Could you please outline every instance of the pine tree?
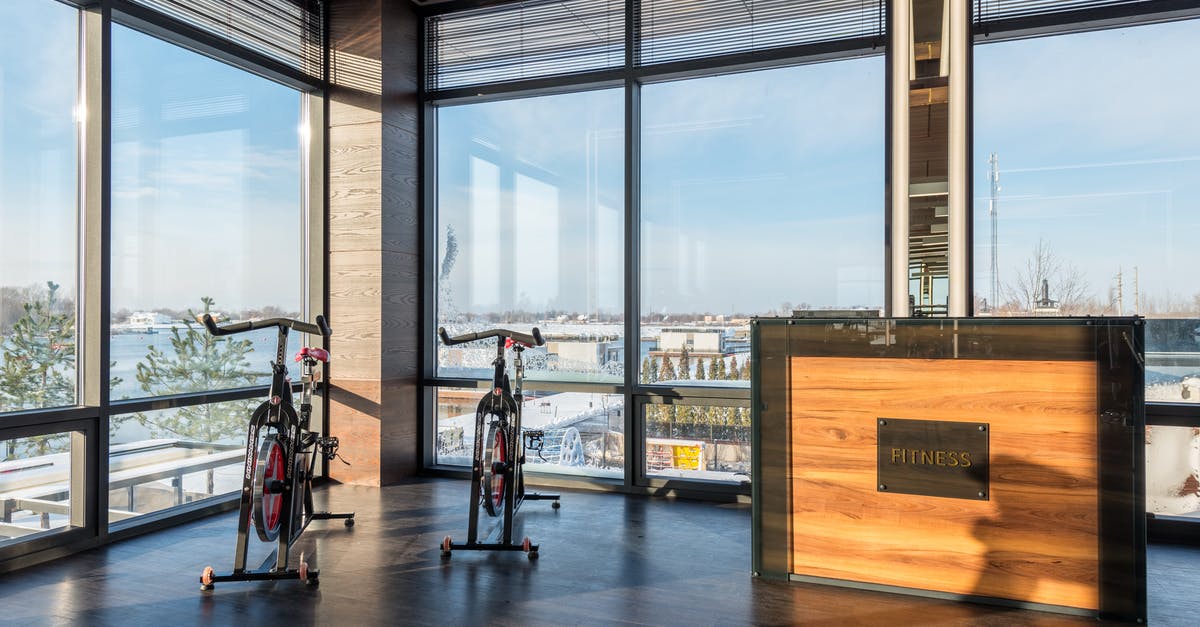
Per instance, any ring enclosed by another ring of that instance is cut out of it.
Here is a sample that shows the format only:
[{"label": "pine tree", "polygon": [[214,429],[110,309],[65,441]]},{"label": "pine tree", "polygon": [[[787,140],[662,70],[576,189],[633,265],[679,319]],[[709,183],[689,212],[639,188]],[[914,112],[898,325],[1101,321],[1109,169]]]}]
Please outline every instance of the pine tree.
[{"label": "pine tree", "polygon": [[[75,316],[69,311],[65,312],[57,297],[58,283],[48,282],[46,299],[37,298],[23,305],[23,314],[13,325],[11,333],[0,342],[0,350],[3,354],[3,365],[0,369],[0,411],[75,405],[75,391],[76,356],[75,343]],[[64,433],[11,440],[5,458],[46,455],[66,450],[69,446],[69,434]]]},{"label": "pine tree", "polygon": [[731,380],[738,380],[740,372],[736,355],[732,355],[730,361],[728,372],[728,378]]},{"label": "pine tree", "polygon": [[719,356],[712,359],[710,362],[708,377],[711,380],[724,380],[724,358]]},{"label": "pine tree", "polygon": [[751,377],[750,361],[748,359],[742,364],[740,374],[740,379],[749,381]]},{"label": "pine tree", "polygon": [[688,349],[685,345],[682,349],[679,361],[679,366],[677,375],[680,380],[687,380],[691,378],[691,368]]},{"label": "pine tree", "polygon": [[673,364],[671,361],[669,356],[664,355],[662,367],[660,371],[661,375],[661,380],[666,381],[673,381],[678,378]]},{"label": "pine tree", "polygon": [[0,344],[4,357],[3,370],[0,370],[0,411],[70,405],[75,403],[75,387],[74,380],[76,362],[74,316],[69,313],[58,312],[57,294],[58,284],[47,282],[48,292],[45,300],[38,299],[24,304],[22,316],[13,325],[12,332]]},{"label": "pine tree", "polygon": [[[183,320],[187,329],[173,328],[170,354],[151,345],[144,361],[138,364],[136,378],[144,391],[158,395],[225,389],[253,384],[260,375],[251,371],[247,356],[252,350],[252,341],[232,337],[216,338],[194,322],[195,312],[189,309],[190,319]],[[140,413],[134,417],[141,424],[149,428],[154,437],[170,437],[206,443],[238,439],[246,433],[249,409],[256,401],[208,404],[177,409],[162,416]],[[202,297],[203,313],[212,313],[213,298]]]},{"label": "pine tree", "polygon": [[698,358],[696,368],[696,380],[704,380],[706,377],[706,373],[703,358]]},{"label": "pine tree", "polygon": [[457,317],[453,297],[453,291],[450,281],[450,275],[454,267],[458,252],[457,236],[452,225],[447,225],[446,244],[438,276],[438,310],[439,322],[454,321]]},{"label": "pine tree", "polygon": [[656,382],[660,380],[660,376],[658,363],[656,357],[650,356],[649,377],[649,382],[652,383]]},{"label": "pine tree", "polygon": [[640,381],[643,385],[651,382],[650,377],[650,359],[647,355],[642,362],[640,372]]}]

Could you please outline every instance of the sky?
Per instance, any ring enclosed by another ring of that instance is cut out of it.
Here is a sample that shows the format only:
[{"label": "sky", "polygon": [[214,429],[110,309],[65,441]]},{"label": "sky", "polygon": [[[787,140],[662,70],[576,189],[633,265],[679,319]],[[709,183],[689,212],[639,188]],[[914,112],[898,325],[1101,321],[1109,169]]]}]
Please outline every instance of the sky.
[{"label": "sky", "polygon": [[975,146],[976,283],[985,285],[990,275],[990,225],[987,214],[989,189],[985,171],[988,155],[996,152],[1000,174],[997,257],[1002,282],[1025,263],[1040,238],[1065,262],[1084,272],[1092,294],[1106,300],[1118,272],[1123,273],[1125,313],[1132,312],[1134,267],[1143,298],[1189,302],[1200,290],[1193,270],[1200,262],[1200,115],[1200,20],[1188,21],[975,46]]},{"label": "sky", "polygon": [[[765,313],[787,304],[820,307],[877,307],[883,305],[884,187],[884,76],[882,56],[648,85],[641,92],[640,273],[643,315],[674,312]],[[1120,272],[1124,284],[1123,313],[1132,313],[1135,284],[1143,302],[1190,304],[1200,286],[1187,279],[1196,265],[1200,147],[1200,20],[1127,28],[975,46],[974,145],[975,285],[986,298],[991,274],[988,156],[996,152],[1000,171],[997,258],[1002,298],[1042,240],[1066,268],[1077,269],[1086,280],[1088,296],[1106,302]],[[542,229],[535,249],[559,263],[536,277],[508,272],[520,250],[463,249],[444,289],[456,311],[501,311],[515,307],[605,312],[620,309],[620,296],[604,287],[620,282],[620,255],[609,266],[599,249],[620,244],[623,218],[620,90],[442,108],[439,112],[439,242],[443,249],[448,226],[461,238],[488,201],[494,226],[527,222],[513,196],[519,176],[539,177],[554,193],[537,201],[539,215],[558,212],[552,229]],[[616,221],[600,219],[615,211]]]},{"label": "sky", "polygon": [[[766,313],[787,304],[820,307],[877,307],[883,304],[884,58],[874,57],[647,85],[642,90],[640,200],[641,296],[644,314],[684,312]],[[976,286],[985,291],[990,275],[987,157],[995,151],[1000,169],[998,260],[1002,284],[1010,284],[1040,239],[1067,264],[1081,270],[1094,297],[1106,298],[1118,272],[1124,274],[1126,310],[1131,307],[1135,267],[1142,298],[1189,303],[1200,287],[1189,280],[1200,253],[1195,244],[1200,177],[1200,19],[1191,21],[980,45],[975,47],[974,156]],[[202,295],[228,307],[300,307],[301,168],[300,95],[296,91],[118,25],[113,39],[113,309],[197,306]],[[624,223],[623,94],[612,89],[439,109],[438,182],[439,264],[452,227],[460,250],[441,292],[444,304],[460,311],[559,310],[611,315],[622,312]],[[75,10],[48,0],[7,0],[0,4],[0,237],[0,287],[60,282],[68,293],[75,290]]]},{"label": "sky", "polygon": [[[786,302],[818,306],[882,304],[882,196],[876,193],[883,185],[883,60],[871,58],[644,86],[642,93],[641,272],[644,312],[764,313]],[[617,89],[439,109],[439,236],[443,251],[448,228],[453,228],[460,249],[449,277],[452,307],[459,311],[500,311],[515,308],[610,314],[622,310],[624,214],[623,94]],[[538,235],[501,248],[486,231],[538,228]],[[510,272],[529,253],[546,259],[537,272]],[[536,199],[520,192],[520,181],[539,178],[542,190]],[[499,216],[485,225],[476,216],[482,212]]]},{"label": "sky", "polygon": [[[203,295],[215,298],[218,308],[239,309],[271,305],[299,312],[303,281],[301,274],[301,96],[299,92],[133,30],[113,26],[112,207],[112,310],[199,307]],[[73,235],[76,228],[75,126],[72,118],[76,96],[76,11],[64,5],[44,0],[6,0],[0,7],[0,227],[8,244],[0,248],[0,286],[24,286],[54,281],[73,293],[77,274]]]}]

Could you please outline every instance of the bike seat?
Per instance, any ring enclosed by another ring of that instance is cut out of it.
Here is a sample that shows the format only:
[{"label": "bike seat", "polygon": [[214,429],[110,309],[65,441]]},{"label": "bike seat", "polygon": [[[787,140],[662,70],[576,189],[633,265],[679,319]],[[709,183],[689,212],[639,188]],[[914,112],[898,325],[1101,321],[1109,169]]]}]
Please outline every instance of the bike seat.
[{"label": "bike seat", "polygon": [[323,349],[312,347],[303,347],[297,354],[294,360],[298,362],[306,357],[326,363],[328,363],[330,358],[329,352]]}]

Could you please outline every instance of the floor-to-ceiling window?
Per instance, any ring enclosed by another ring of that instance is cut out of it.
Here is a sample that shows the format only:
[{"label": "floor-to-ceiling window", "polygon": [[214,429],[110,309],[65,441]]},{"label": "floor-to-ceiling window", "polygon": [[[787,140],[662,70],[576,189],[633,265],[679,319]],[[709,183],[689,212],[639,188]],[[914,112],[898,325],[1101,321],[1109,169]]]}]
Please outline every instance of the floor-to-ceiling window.
[{"label": "floor-to-ceiling window", "polygon": [[[113,26],[111,321],[109,343],[111,396],[116,399],[214,391],[268,383],[276,336],[273,329],[225,338],[212,338],[195,319],[206,312],[226,321],[273,317],[302,318],[304,280],[301,127],[301,95],[298,91],[129,28]],[[257,399],[250,399],[120,415],[112,420],[110,508],[142,513],[240,489],[240,468],[248,414]],[[179,458],[197,458],[193,463],[181,464],[176,476],[137,483],[126,481],[116,469],[162,447],[165,441],[181,451]],[[299,346],[298,333],[289,340]]]},{"label": "floor-to-ceiling window", "polygon": [[[644,85],[641,89],[640,324],[643,349],[639,354],[639,382],[649,386],[749,389],[751,316],[791,316],[794,310],[882,310],[884,278],[882,253],[884,160],[883,58],[874,57]],[[733,406],[652,404],[645,406],[646,475],[744,481],[750,473],[750,408]],[[697,463],[664,464],[660,457],[667,451],[692,450]]]},{"label": "floor-to-ceiling window", "polygon": [[320,134],[310,133],[322,78],[320,4],[270,0],[252,5],[226,0],[199,5],[171,0],[92,1],[14,0],[0,5],[0,266],[0,565],[17,555],[24,559],[107,541],[110,532],[135,530],[148,512],[160,512],[156,519],[203,509],[238,490],[249,406],[263,394],[275,337],[242,336],[214,341],[194,319],[208,311],[225,320],[311,316],[310,286],[322,263],[310,253],[321,234],[313,234],[310,196],[322,177],[313,177],[311,151],[323,149]]},{"label": "floor-to-ceiling window", "polygon": [[[706,1],[692,3],[567,0],[558,2],[501,5],[440,14],[427,21],[427,93],[431,175],[428,279],[437,295],[430,328],[445,327],[451,335],[499,327],[540,328],[548,344],[525,353],[528,397],[523,416],[527,426],[546,429],[546,451],[529,457],[531,469],[613,479],[655,489],[688,481],[698,488],[747,493],[751,478],[750,317],[789,314],[796,309],[880,309],[883,305],[884,81],[880,3],[837,1],[821,7]],[[437,346],[426,366],[430,397],[430,463],[467,466],[473,449],[476,405],[496,351],[493,344]],[[759,69],[731,68],[725,55],[757,55]]]},{"label": "floor-to-ceiling window", "polygon": [[[1136,315],[1146,317],[1146,393],[1148,421],[1154,423],[1162,405],[1200,402],[1200,285],[1192,270],[1200,259],[1194,240],[1200,229],[1200,120],[1196,115],[1196,68],[1200,63],[1200,20],[1183,21],[1028,39],[976,46],[974,81],[975,296],[977,312],[997,316]],[[1200,515],[1200,437],[1195,427],[1153,425],[1147,428],[1147,510],[1161,515]]]},{"label": "floor-to-ceiling window", "polygon": [[78,202],[76,115],[78,104],[78,11],[59,3],[42,0],[16,0],[0,8],[0,169],[0,307],[0,412],[74,405],[76,400],[76,307],[79,289],[77,244]]},{"label": "floor-to-ceiling window", "polygon": [[[0,428],[14,421],[4,413],[75,405],[77,396],[78,226],[78,155],[79,13],[75,8],[44,0],[16,0],[0,5],[0,259]],[[82,469],[72,467],[71,445],[78,443],[71,431],[49,426],[11,437],[0,435],[0,546],[36,536],[38,532],[70,526],[70,482]],[[37,501],[54,500],[55,507],[39,507]]]},{"label": "floor-to-ceiling window", "polygon": [[[624,200],[623,99],[621,91],[610,89],[440,108],[438,112],[437,162],[437,325],[452,335],[504,327],[526,333],[537,326],[547,343],[523,352],[527,388],[523,426],[545,431],[546,451],[530,456],[531,470],[621,476],[624,461],[608,452],[622,441],[624,425],[622,397],[600,391],[538,390],[535,382],[620,383],[623,379],[625,343],[623,276]],[[440,388],[439,407],[459,406],[438,416],[436,450],[438,464],[468,464],[474,440],[474,392]],[[438,348],[437,375],[444,378],[490,378],[496,353],[493,341]]]}]

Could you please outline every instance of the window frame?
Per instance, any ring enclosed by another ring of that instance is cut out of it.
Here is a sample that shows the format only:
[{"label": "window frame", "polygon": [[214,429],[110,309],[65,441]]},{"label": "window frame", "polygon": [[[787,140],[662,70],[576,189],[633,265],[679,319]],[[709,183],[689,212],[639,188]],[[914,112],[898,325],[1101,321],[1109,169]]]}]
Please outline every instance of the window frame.
[{"label": "window frame", "polygon": [[[72,432],[72,517],[83,516],[80,524],[0,548],[0,573],[8,572],[67,553],[80,551],[238,507],[235,493],[110,523],[100,513],[108,511],[110,417],[115,415],[264,397],[270,385],[113,401],[108,392],[111,271],[111,144],[112,24],[118,24],[298,91],[308,147],[301,147],[299,219],[301,223],[302,307],[311,312],[327,311],[327,206],[326,189],[327,61],[318,76],[309,75],[245,47],[128,0],[42,0],[74,6],[78,12],[78,108],[85,116],[77,132],[78,292],[76,316],[77,402],[76,406],[0,413],[0,440],[67,431]],[[326,432],[329,400],[324,395],[315,406],[315,425]],[[327,1],[322,4],[322,20],[329,22]],[[328,32],[325,28],[322,45],[328,58]]]},{"label": "window frame", "polygon": [[[425,251],[436,250],[436,238],[430,226],[437,211],[436,185],[437,111],[438,107],[610,87],[623,83],[625,94],[625,265],[626,338],[640,337],[639,243],[640,226],[640,86],[653,83],[883,54],[884,36],[682,60],[646,66],[638,66],[636,1],[626,0],[626,64],[621,68],[434,91],[421,90],[422,194]],[[655,493],[663,487],[643,476],[644,455],[638,443],[644,435],[641,403],[751,402],[749,388],[667,387],[640,384],[636,374],[640,365],[635,351],[626,351],[624,383],[613,386],[600,384],[548,385],[530,381],[530,389],[596,391],[624,394],[626,407],[626,477],[619,487],[597,481],[579,482],[583,486],[632,493]],[[1184,8],[1171,0],[1147,0],[1135,3],[1082,7],[985,22],[972,20],[971,47],[988,42],[1135,26],[1149,23],[1200,18],[1200,6]],[[437,378],[432,356],[436,354],[435,338],[423,338],[422,450],[425,468],[440,472],[448,469],[432,464],[432,391],[435,386],[476,387],[482,381]],[[1147,425],[1200,427],[1200,404],[1147,403]],[[421,14],[427,17],[480,6],[505,4],[504,0],[458,0],[425,7]],[[436,261],[427,254],[423,262],[425,294],[435,294]],[[427,85],[426,29],[422,28],[419,44],[421,56],[419,85]],[[708,498],[730,499],[724,490],[699,484],[685,488]],[[426,328],[436,328],[436,313],[429,297],[424,312]],[[885,168],[890,169],[892,148],[890,122],[886,123]],[[975,261],[972,255],[966,272],[973,273]],[[969,133],[973,135],[974,124],[968,111]],[[885,100],[886,116],[890,119],[891,103]],[[886,255],[882,233],[879,252]],[[748,489],[735,495],[738,499],[749,495]],[[975,250],[969,234],[966,249]],[[449,470],[451,475],[462,476],[463,471]]]}]

